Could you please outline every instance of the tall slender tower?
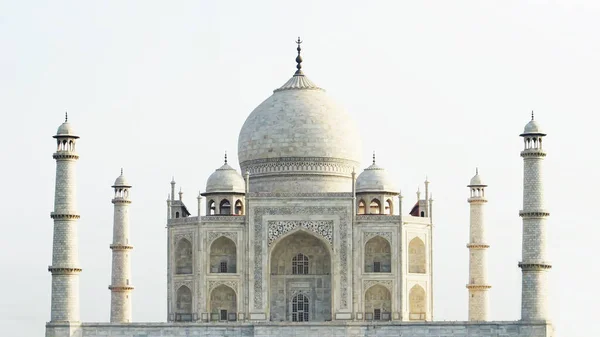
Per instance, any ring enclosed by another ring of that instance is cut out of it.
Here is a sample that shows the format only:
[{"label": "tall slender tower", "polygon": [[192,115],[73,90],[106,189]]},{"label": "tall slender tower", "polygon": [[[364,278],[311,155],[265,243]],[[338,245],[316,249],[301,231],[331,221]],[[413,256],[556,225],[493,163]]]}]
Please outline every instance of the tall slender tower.
[{"label": "tall slender tower", "polygon": [[467,245],[470,254],[469,267],[469,282],[466,287],[469,293],[469,321],[488,321],[489,306],[488,291],[491,287],[487,282],[487,261],[486,257],[489,246],[486,242],[485,228],[484,223],[484,207],[487,202],[485,195],[485,188],[488,186],[483,183],[477,169],[476,175],[470,180],[470,196],[467,201],[470,205],[470,239]]},{"label": "tall slender tower", "polygon": [[123,175],[123,171],[121,168],[121,174],[116,180],[113,186],[115,194],[112,200],[114,208],[113,242],[110,246],[112,253],[112,274],[111,285],[108,287],[111,291],[111,308],[110,321],[117,323],[129,323],[132,319],[131,293],[134,288],[130,284],[131,275],[130,268],[130,253],[133,248],[130,244],[129,239],[129,206],[131,202],[129,195],[131,186],[127,181]]},{"label": "tall slender tower", "polygon": [[524,150],[520,153],[524,160],[523,199],[523,207],[520,213],[523,223],[522,254],[522,261],[518,264],[522,271],[522,288],[521,319],[525,321],[548,320],[546,300],[547,294],[546,272],[551,268],[551,264],[547,261],[546,250],[546,218],[550,215],[544,203],[543,174],[542,166],[546,153],[542,147],[542,140],[545,135],[535,119],[532,111],[532,119],[525,127],[523,132],[520,136],[524,138]]},{"label": "tall slender tower", "polygon": [[75,150],[78,137],[65,115],[65,122],[59,126],[57,133],[54,137],[57,141],[57,149],[53,156],[56,161],[56,172],[54,210],[51,214],[54,224],[52,265],[47,268],[52,273],[51,318],[49,325],[60,323],[78,323],[80,319],[79,292],[79,273],[83,270],[79,267],[77,221],[80,217],[76,210],[76,179],[75,164],[79,157]]}]

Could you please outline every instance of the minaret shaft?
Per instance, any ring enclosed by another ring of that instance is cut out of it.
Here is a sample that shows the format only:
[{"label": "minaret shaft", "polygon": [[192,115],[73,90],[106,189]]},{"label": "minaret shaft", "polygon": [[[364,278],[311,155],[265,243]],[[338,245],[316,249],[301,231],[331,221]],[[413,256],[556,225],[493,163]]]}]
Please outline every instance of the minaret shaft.
[{"label": "minaret shaft", "polygon": [[117,184],[122,177],[121,175],[115,184],[115,198],[111,201],[114,205],[113,242],[110,247],[112,251],[112,269],[111,284],[109,288],[111,291],[111,306],[110,321],[114,323],[128,323],[132,321],[132,316],[131,293],[133,289],[130,283],[131,277],[131,271],[130,254],[133,248],[130,244],[129,239],[129,205],[131,202],[129,199],[129,190],[130,186],[120,186]]},{"label": "minaret shaft", "polygon": [[541,148],[532,148],[521,152],[524,160],[523,201],[523,208],[520,214],[523,220],[522,261],[519,265],[522,270],[522,288],[521,319],[527,321],[548,319],[546,299],[547,289],[546,271],[552,267],[547,261],[546,250],[546,218],[549,214],[545,206],[543,188],[543,179],[542,166],[545,153]]},{"label": "minaret shaft", "polygon": [[52,275],[51,316],[50,323],[73,322],[80,322],[79,289],[79,274],[81,270],[79,266],[77,222],[79,218],[76,209],[76,163],[78,156],[74,151],[74,142],[77,137],[70,134],[70,126],[65,122],[59,129],[59,134],[55,136],[59,146],[53,157],[56,161],[56,172],[54,210],[50,216],[54,220],[53,241],[52,264],[48,269]]},{"label": "minaret shaft", "polygon": [[470,207],[470,239],[467,245],[469,252],[469,282],[467,286],[469,293],[469,321],[485,321],[489,320],[489,300],[488,291],[491,287],[487,282],[487,250],[489,246],[486,242],[485,228],[484,223],[484,208],[487,201],[484,196],[483,191],[483,186],[469,186],[471,189],[471,196],[468,200]]}]

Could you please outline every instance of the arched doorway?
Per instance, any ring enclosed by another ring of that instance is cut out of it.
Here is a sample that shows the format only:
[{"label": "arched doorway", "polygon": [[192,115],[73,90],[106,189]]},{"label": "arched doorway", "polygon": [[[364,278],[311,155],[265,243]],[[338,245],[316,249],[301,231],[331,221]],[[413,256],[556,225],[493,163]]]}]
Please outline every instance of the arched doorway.
[{"label": "arched doorway", "polygon": [[389,290],[385,287],[381,285],[377,284],[368,289],[365,293],[365,315],[368,319],[377,320],[389,320],[391,317],[391,294]]},{"label": "arched doorway", "polygon": [[425,291],[422,287],[418,285],[414,285],[411,289],[409,295],[409,320],[426,320],[426,296]]},{"label": "arched doorway", "polygon": [[330,249],[325,242],[310,233],[301,230],[280,239],[271,250],[270,257],[270,320],[275,321],[322,321],[331,320],[332,289],[331,284],[331,258]]},{"label": "arched doorway", "polygon": [[220,285],[215,288],[211,291],[210,298],[210,304],[211,320],[215,321],[219,321],[236,320],[237,314],[237,300],[235,291],[231,288],[225,285]]}]

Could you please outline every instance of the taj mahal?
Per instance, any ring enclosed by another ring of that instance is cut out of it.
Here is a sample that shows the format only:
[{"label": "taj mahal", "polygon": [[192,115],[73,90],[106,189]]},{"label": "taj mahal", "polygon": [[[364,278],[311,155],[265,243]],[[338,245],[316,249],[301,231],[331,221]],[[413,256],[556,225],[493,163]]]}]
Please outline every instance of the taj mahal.
[{"label": "taj mahal", "polygon": [[469,252],[469,273],[464,295],[468,300],[468,321],[455,322],[437,321],[433,314],[433,249],[432,232],[435,216],[429,181],[425,180],[415,202],[406,205],[396,183],[377,162],[375,154],[368,166],[360,162],[362,151],[356,123],[326,92],[306,76],[302,67],[301,42],[298,38],[295,74],[249,114],[239,134],[237,153],[240,169],[229,166],[226,154],[222,163],[208,178],[194,205],[185,204],[173,178],[166,203],[167,315],[164,322],[136,322],[132,316],[135,280],[131,280],[131,256],[136,233],[130,236],[129,206],[134,198],[133,188],[122,172],[112,184],[114,212],[112,255],[110,322],[80,322],[79,275],[82,271],[78,256],[78,225],[76,173],[78,133],[67,119],[56,131],[56,174],[54,209],[51,214],[54,224],[52,261],[49,269],[52,285],[50,321],[46,325],[46,337],[267,336],[459,336],[547,337],[555,336],[547,308],[547,276],[551,267],[546,257],[546,222],[549,212],[545,207],[542,168],[546,152],[542,146],[545,133],[533,114],[520,135],[524,145],[520,152],[523,162],[523,201],[521,210],[508,210],[522,217],[522,258],[519,264],[522,274],[521,319],[517,321],[495,321],[490,317],[486,255],[490,247],[486,240],[485,207],[487,202],[485,181],[476,169],[473,177],[456,177],[465,180],[465,208],[470,209],[470,235],[464,241]]}]

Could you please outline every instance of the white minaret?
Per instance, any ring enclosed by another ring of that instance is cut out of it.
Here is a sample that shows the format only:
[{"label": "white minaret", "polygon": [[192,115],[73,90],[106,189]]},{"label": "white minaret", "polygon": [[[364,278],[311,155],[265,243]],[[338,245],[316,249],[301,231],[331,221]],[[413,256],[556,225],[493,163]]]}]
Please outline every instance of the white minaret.
[{"label": "white minaret", "polygon": [[121,168],[121,174],[116,180],[113,186],[115,193],[112,201],[114,208],[113,243],[109,246],[112,251],[112,272],[111,285],[108,287],[111,291],[111,301],[110,322],[119,323],[128,323],[132,321],[132,316],[131,293],[134,288],[130,285],[131,275],[130,254],[133,247],[130,243],[129,238],[129,206],[131,202],[129,194],[131,186],[127,181],[123,175],[123,171]]},{"label": "white minaret", "polygon": [[525,127],[523,132],[520,136],[524,138],[524,150],[520,153],[524,160],[523,199],[523,207],[520,213],[523,222],[522,259],[518,266],[522,269],[522,290],[521,319],[525,321],[548,320],[547,305],[546,306],[547,291],[546,272],[551,268],[551,264],[547,261],[546,250],[546,218],[550,215],[544,203],[543,175],[542,164],[546,154],[542,147],[542,139],[546,135],[535,120],[532,111],[532,119]]},{"label": "white minaret", "polygon": [[79,289],[79,274],[82,270],[79,266],[77,221],[80,217],[76,210],[76,177],[75,164],[79,157],[75,150],[78,137],[65,116],[65,122],[58,128],[57,133],[54,137],[57,141],[57,149],[53,156],[56,161],[56,172],[54,210],[50,215],[54,222],[53,245],[52,265],[47,268],[52,273],[51,320],[49,324],[55,323],[80,322]]},{"label": "white minaret", "polygon": [[469,185],[470,195],[468,202],[470,205],[470,239],[467,247],[469,250],[469,282],[466,286],[469,294],[469,321],[488,321],[489,307],[488,291],[491,287],[487,282],[487,261],[486,257],[489,246],[486,242],[484,219],[484,207],[487,202],[485,195],[485,188],[488,186],[483,183],[477,169],[476,174],[471,180]]}]

